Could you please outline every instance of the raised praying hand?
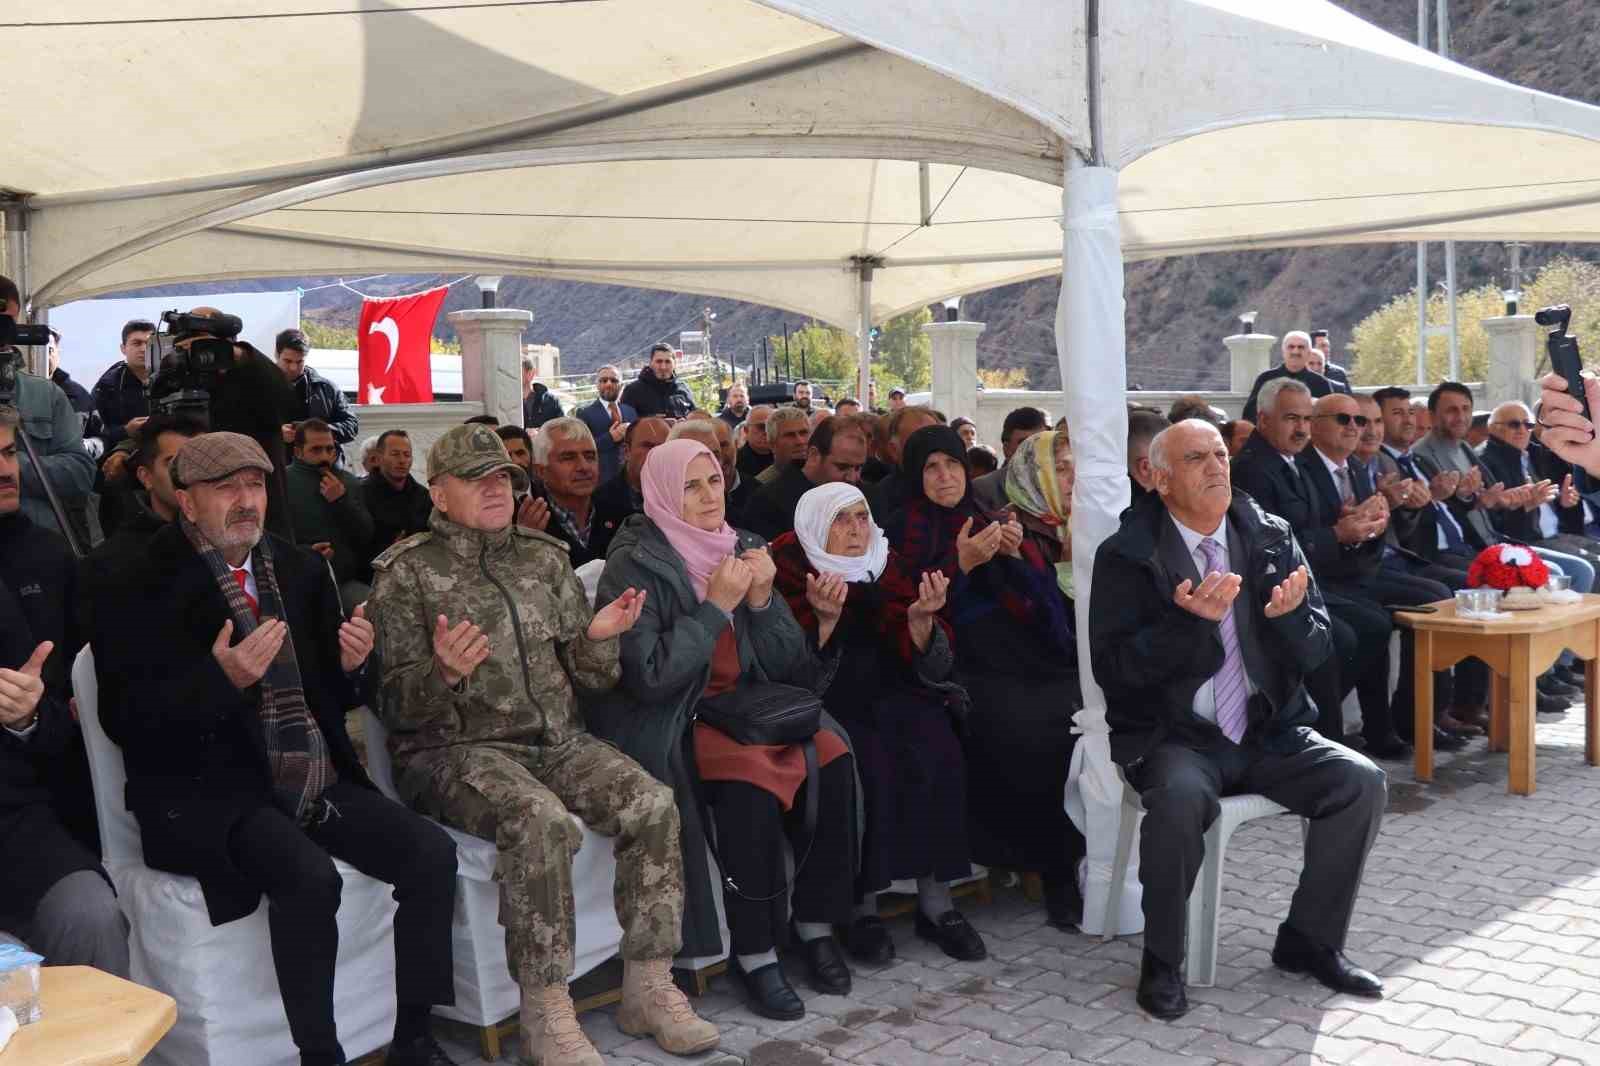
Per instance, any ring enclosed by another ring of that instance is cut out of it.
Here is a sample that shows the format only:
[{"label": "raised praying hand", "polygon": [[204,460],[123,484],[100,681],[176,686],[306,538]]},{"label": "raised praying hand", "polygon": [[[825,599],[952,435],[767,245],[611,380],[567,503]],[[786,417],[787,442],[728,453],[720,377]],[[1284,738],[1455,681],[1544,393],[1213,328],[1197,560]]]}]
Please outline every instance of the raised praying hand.
[{"label": "raised praying hand", "polygon": [[288,624],[281,619],[267,618],[236,646],[229,646],[235,625],[231,619],[224,622],[213,645],[212,653],[228,680],[241,692],[260,682],[288,635]]},{"label": "raised praying hand", "polygon": [[806,577],[806,598],[820,622],[836,622],[842,614],[848,592],[847,584],[842,576],[837,574],[824,574],[814,575],[808,573]]},{"label": "raised praying hand", "polygon": [[617,598],[594,614],[586,632],[588,639],[596,641],[605,640],[628,631],[635,625],[639,618],[646,599],[646,592],[630,587],[622,592]]},{"label": "raised praying hand", "polygon": [[375,643],[375,633],[373,625],[365,616],[365,603],[356,606],[351,618],[341,624],[338,633],[341,668],[348,674],[358,671],[370,655]]},{"label": "raised praying hand", "polygon": [[1308,587],[1309,571],[1305,565],[1301,565],[1284,580],[1273,588],[1270,599],[1264,610],[1265,617],[1272,619],[1280,617],[1296,610],[1303,601]]},{"label": "raised praying hand", "polygon": [[446,685],[453,689],[473,673],[490,655],[491,649],[488,636],[466,619],[451,627],[445,615],[438,615],[433,636],[435,668]]},{"label": "raised praying hand", "polygon": [[1198,616],[1217,623],[1227,614],[1242,585],[1242,579],[1238,574],[1211,572],[1196,588],[1191,579],[1185,579],[1175,588],[1173,600],[1176,605]]}]

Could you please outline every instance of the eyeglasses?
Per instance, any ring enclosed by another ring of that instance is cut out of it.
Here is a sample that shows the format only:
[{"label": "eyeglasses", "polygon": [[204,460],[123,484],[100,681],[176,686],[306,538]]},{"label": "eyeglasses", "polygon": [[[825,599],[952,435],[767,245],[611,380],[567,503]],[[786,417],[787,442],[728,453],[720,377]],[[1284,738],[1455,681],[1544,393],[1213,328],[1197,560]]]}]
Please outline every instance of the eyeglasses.
[{"label": "eyeglasses", "polygon": [[1365,415],[1354,415],[1347,413],[1341,412],[1316,415],[1313,417],[1320,418],[1330,418],[1336,421],[1340,426],[1348,426],[1354,423],[1357,427],[1366,428],[1372,421]]},{"label": "eyeglasses", "polygon": [[1512,420],[1493,424],[1513,430],[1522,430],[1531,432],[1537,427],[1537,423],[1533,421]]}]

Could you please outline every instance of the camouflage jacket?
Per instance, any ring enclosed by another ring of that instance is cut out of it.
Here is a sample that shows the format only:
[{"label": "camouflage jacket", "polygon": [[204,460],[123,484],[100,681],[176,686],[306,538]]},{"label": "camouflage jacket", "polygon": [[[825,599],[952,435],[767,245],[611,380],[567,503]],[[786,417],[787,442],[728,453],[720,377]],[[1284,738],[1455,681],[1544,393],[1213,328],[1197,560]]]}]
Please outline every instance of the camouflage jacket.
[{"label": "camouflage jacket", "polygon": [[[593,613],[561,543],[543,533],[514,526],[494,534],[470,530],[434,512],[429,531],[402,540],[374,560],[375,588],[366,608],[376,627],[380,715],[392,733],[391,747],[396,755],[455,744],[497,741],[554,746],[584,730],[574,687],[597,691],[613,688],[620,677],[617,638],[594,642],[585,635]],[[440,614],[453,626],[467,618],[490,637],[491,655],[455,690],[446,685],[433,667],[433,631]]]}]

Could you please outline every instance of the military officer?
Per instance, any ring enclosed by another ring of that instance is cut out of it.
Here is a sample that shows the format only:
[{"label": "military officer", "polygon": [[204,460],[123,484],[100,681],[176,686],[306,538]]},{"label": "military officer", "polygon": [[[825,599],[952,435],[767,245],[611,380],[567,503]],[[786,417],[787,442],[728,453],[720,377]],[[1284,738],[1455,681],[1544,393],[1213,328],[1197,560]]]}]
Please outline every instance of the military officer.
[{"label": "military officer", "polygon": [[496,842],[501,852],[502,921],[507,927],[508,959],[523,992],[521,1026],[528,1056],[544,1066],[601,1066],[602,1060],[578,1024],[566,983],[573,973],[574,927],[571,864],[582,838],[570,815],[616,839],[618,917],[623,930],[624,985],[618,1025],[632,1035],[650,1034],[667,1052],[688,1055],[716,1046],[718,1029],[698,1017],[670,977],[670,961],[679,948],[683,897],[678,815],[672,791],[626,756],[585,732],[574,689],[606,690],[619,681],[618,637],[638,619],[644,596],[631,589],[597,612],[592,612],[561,541],[514,523],[514,494],[527,479],[492,428],[471,423],[450,429],[429,450],[427,472],[434,509],[429,531],[402,540],[375,560],[376,582],[368,610],[375,616],[382,673],[379,704],[390,735],[399,789],[409,804],[449,825]]}]

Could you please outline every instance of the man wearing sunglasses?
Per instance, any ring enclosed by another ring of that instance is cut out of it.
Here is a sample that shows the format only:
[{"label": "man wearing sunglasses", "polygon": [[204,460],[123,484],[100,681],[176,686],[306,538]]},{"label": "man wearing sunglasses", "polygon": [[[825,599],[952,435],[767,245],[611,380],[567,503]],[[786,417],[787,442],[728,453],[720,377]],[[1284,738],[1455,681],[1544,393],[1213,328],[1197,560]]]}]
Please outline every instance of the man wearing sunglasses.
[{"label": "man wearing sunglasses", "polygon": [[1533,438],[1536,423],[1526,405],[1514,401],[1498,405],[1491,414],[1488,439],[1479,455],[1494,477],[1511,489],[1532,485],[1532,496],[1523,507],[1499,511],[1501,528],[1507,537],[1537,546],[1579,555],[1600,569],[1600,542],[1583,534],[1592,507],[1580,497],[1569,466]]},{"label": "man wearing sunglasses", "polygon": [[614,366],[604,365],[596,373],[597,399],[574,412],[588,427],[596,443],[600,467],[599,483],[604,484],[616,476],[623,466],[623,444],[629,424],[637,421],[638,416],[634,407],[621,401],[622,384],[619,371]]}]

